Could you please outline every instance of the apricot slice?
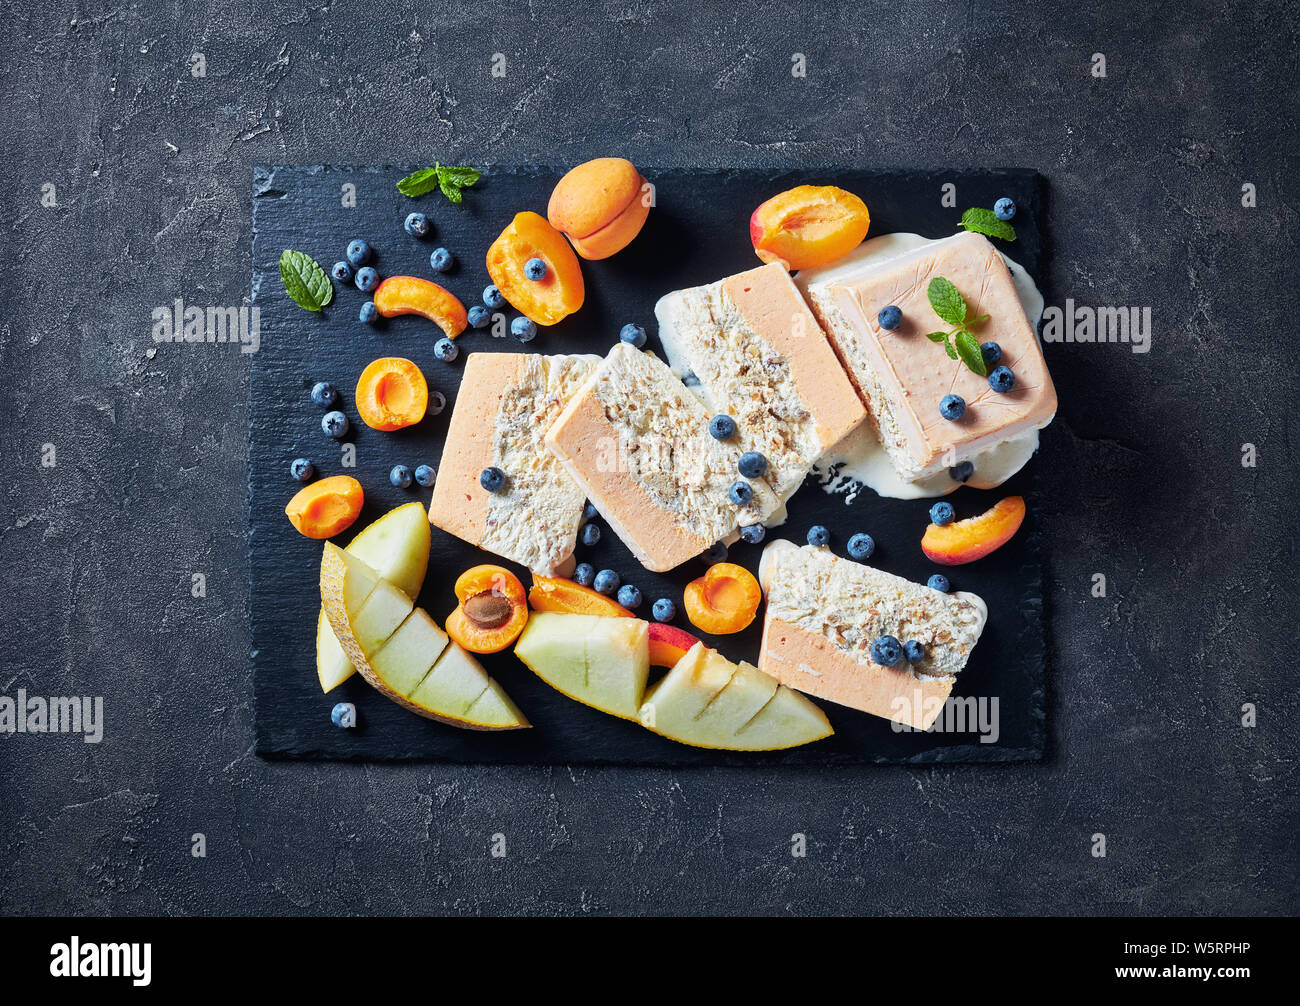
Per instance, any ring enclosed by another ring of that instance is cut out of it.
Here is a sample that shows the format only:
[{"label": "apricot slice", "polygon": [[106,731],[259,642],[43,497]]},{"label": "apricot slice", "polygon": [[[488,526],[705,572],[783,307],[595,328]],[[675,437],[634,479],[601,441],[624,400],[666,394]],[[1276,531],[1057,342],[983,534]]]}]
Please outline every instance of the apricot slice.
[{"label": "apricot slice", "polygon": [[480,565],[467,570],[459,576],[453,588],[458,601],[457,607],[447,618],[445,628],[448,635],[467,650],[481,654],[498,652],[513,643],[523,630],[530,617],[523,584],[513,573],[503,567],[494,565]]},{"label": "apricot slice", "polygon": [[700,640],[684,630],[672,625],[652,621],[648,626],[649,649],[649,661],[651,666],[672,668]]},{"label": "apricot slice", "polygon": [[420,315],[437,324],[447,336],[454,339],[468,327],[467,309],[454,295],[436,283],[414,276],[392,276],[382,281],[375,290],[373,297],[378,313],[386,318],[407,314]]},{"label": "apricot slice", "polygon": [[632,612],[609,597],[570,580],[533,575],[533,583],[528,598],[533,610],[615,617],[635,617]]},{"label": "apricot slice", "polygon": [[869,229],[870,217],[867,207],[858,196],[839,187],[801,185],[768,199],[753,212],[750,221],[750,236],[757,256],[765,263],[778,262],[789,270],[807,269],[827,264],[841,258],[860,244]]},{"label": "apricot slice", "polygon": [[922,551],[932,561],[942,565],[958,565],[972,562],[989,554],[1010,540],[1022,525],[1026,512],[1024,500],[1019,496],[1009,496],[1000,501],[983,514],[942,526],[931,523],[927,527],[921,543]]},{"label": "apricot slice", "polygon": [[752,623],[762,596],[758,582],[748,570],[736,564],[723,562],[712,565],[705,574],[688,584],[684,593],[684,606],[690,622],[704,632],[717,635],[739,632]]},{"label": "apricot slice", "polygon": [[650,206],[646,182],[632,163],[622,158],[604,157],[583,163],[567,172],[557,184],[548,203],[547,215],[552,226],[567,235],[579,255],[590,260],[604,259],[620,251],[636,237],[647,219]]},{"label": "apricot slice", "polygon": [[364,502],[363,488],[356,479],[349,476],[333,476],[304,487],[290,501],[284,509],[288,519],[301,534],[310,539],[323,539],[332,537],[343,532],[358,518]]},{"label": "apricot slice", "polygon": [[355,392],[355,402],[360,417],[369,427],[383,431],[392,431],[416,424],[425,416],[428,400],[428,389],[426,380],[417,365],[405,358],[383,357],[372,361],[361,373]]},{"label": "apricot slice", "polygon": [[[561,233],[537,213],[526,211],[517,214],[489,248],[486,258],[487,269],[492,280],[509,303],[534,322],[544,325],[553,325],[579,309],[584,302],[585,291],[581,268],[576,255]],[[546,264],[546,273],[541,280],[528,279],[524,271],[526,263],[533,258],[540,258]]]}]

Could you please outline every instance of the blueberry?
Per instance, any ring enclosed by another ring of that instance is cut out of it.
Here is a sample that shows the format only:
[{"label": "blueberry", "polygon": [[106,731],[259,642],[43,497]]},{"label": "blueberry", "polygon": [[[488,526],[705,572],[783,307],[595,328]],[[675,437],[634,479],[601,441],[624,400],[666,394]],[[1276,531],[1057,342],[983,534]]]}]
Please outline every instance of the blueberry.
[{"label": "blueberry", "polygon": [[754,495],[752,486],[749,483],[742,480],[738,480],[729,487],[728,496],[729,500],[735,505],[742,506],[749,504],[752,500]]},{"label": "blueberry", "polygon": [[949,475],[954,481],[961,482],[965,482],[973,474],[974,468],[973,463],[969,460],[961,462],[957,465],[949,468]]},{"label": "blueberry", "polygon": [[617,599],[619,604],[628,609],[636,609],[642,604],[643,598],[641,591],[633,585],[628,584],[621,586],[617,593]]},{"label": "blueberry", "polygon": [[453,362],[458,356],[459,350],[455,342],[449,338],[444,337],[440,339],[435,343],[433,351],[436,358],[441,361],[446,362]]},{"label": "blueberry", "polygon": [[1016,215],[1016,205],[1013,200],[1007,197],[1002,197],[995,202],[993,211],[996,218],[1003,221],[1009,221]]},{"label": "blueberry", "polygon": [[891,635],[882,635],[873,641],[870,651],[871,659],[878,664],[888,667],[895,666],[902,658],[903,652],[899,641]]},{"label": "blueberry", "polygon": [[377,307],[373,301],[367,301],[362,304],[359,313],[359,320],[364,323],[369,324],[374,324],[378,316],[378,312]]},{"label": "blueberry", "polygon": [[588,502],[584,505],[581,518],[583,523],[588,523],[596,519],[599,513],[594,504]]},{"label": "blueberry", "polygon": [[964,416],[966,409],[966,402],[961,396],[954,394],[947,394],[940,400],[939,411],[944,418],[953,421],[959,420]]},{"label": "blueberry", "polygon": [[989,385],[995,392],[1004,393],[1011,391],[1015,383],[1014,373],[1007,366],[998,366],[989,374],[988,381]]},{"label": "blueberry", "polygon": [[379,277],[377,272],[373,267],[365,266],[358,270],[355,277],[355,285],[363,292],[371,292],[376,288],[379,282]]},{"label": "blueberry", "polygon": [[713,417],[709,424],[709,432],[711,436],[720,441],[725,441],[735,435],[737,426],[733,418],[728,415],[721,414]]},{"label": "blueberry", "polygon": [[445,395],[439,391],[430,391],[428,398],[428,403],[426,409],[426,414],[434,416],[438,415],[445,410],[447,402]]},{"label": "blueberry", "polygon": [[701,556],[707,564],[714,564],[726,560],[728,553],[727,546],[721,542],[716,542],[702,553]]},{"label": "blueberry", "polygon": [[631,323],[627,323],[621,329],[619,335],[621,341],[629,344],[637,348],[643,348],[646,342],[646,334],[645,330],[642,326]]},{"label": "blueberry", "polygon": [[579,537],[582,544],[588,547],[593,547],[597,545],[601,538],[601,529],[598,524],[590,523],[582,527]]},{"label": "blueberry", "polygon": [[597,572],[593,580],[593,589],[602,594],[609,595],[614,594],[620,586],[620,577],[614,570],[604,569]]},{"label": "blueberry", "polygon": [[868,558],[873,554],[875,546],[874,539],[868,534],[859,532],[852,535],[847,542],[847,552],[850,557],[860,561]]},{"label": "blueberry", "polygon": [[303,482],[309,481],[313,476],[315,471],[313,463],[309,459],[300,457],[291,461],[290,470],[291,477],[298,481]]},{"label": "blueberry", "polygon": [[676,605],[671,599],[664,597],[656,600],[652,606],[652,614],[655,620],[662,622],[667,622],[673,620],[676,616]]},{"label": "blueberry", "polygon": [[955,511],[951,503],[944,501],[935,503],[930,509],[929,514],[932,523],[940,526],[944,526],[952,523],[955,518]]},{"label": "blueberry", "polygon": [[531,341],[537,336],[537,326],[535,322],[525,316],[520,316],[513,319],[510,326],[511,333],[521,342],[526,343]]},{"label": "blueberry", "polygon": [[468,322],[473,328],[478,329],[486,327],[492,318],[487,308],[481,305],[474,305],[468,309],[467,316]]},{"label": "blueberry", "polygon": [[894,331],[900,327],[902,320],[902,312],[896,305],[890,305],[881,309],[878,314],[878,323],[884,329]]},{"label": "blueberry", "polygon": [[980,348],[982,358],[987,367],[993,367],[997,365],[1002,357],[1002,351],[1000,345],[992,341],[981,343]]},{"label": "blueberry", "polygon": [[527,279],[534,281],[539,281],[546,277],[547,271],[547,264],[540,258],[535,257],[528,259],[524,266],[524,273]]},{"label": "blueberry", "polygon": [[451,253],[444,246],[436,249],[431,253],[430,260],[430,265],[433,270],[440,273],[448,271],[454,263],[454,259]]},{"label": "blueberry", "polygon": [[343,437],[348,432],[350,424],[346,415],[342,411],[328,411],[322,418],[321,425],[324,432],[331,437],[337,439]]},{"label": "blueberry", "polygon": [[927,581],[927,586],[935,590],[945,593],[949,592],[950,588],[950,582],[947,577],[942,574],[932,574]]},{"label": "blueberry", "polygon": [[593,583],[596,571],[592,565],[584,562],[578,564],[575,568],[573,575],[574,581],[580,585],[590,587]]},{"label": "blueberry", "polygon": [[353,277],[353,267],[346,261],[337,261],[331,268],[331,275],[336,279],[345,282],[351,281]]},{"label": "blueberry", "polygon": [[413,477],[412,472],[409,466],[403,464],[399,464],[391,468],[389,478],[390,482],[394,487],[401,488],[406,488],[411,485]]},{"label": "blueberry", "polygon": [[765,456],[758,452],[750,451],[741,455],[738,462],[739,473],[746,478],[751,479],[761,478],[767,470],[768,462]]},{"label": "blueberry", "polygon": [[499,309],[504,305],[505,299],[499,290],[495,285],[488,285],[484,290],[482,294],[483,303],[490,309]]},{"label": "blueberry", "polygon": [[749,544],[756,544],[760,543],[764,540],[766,532],[765,527],[759,523],[742,527],[739,532],[741,540]]},{"label": "blueberry", "polygon": [[500,492],[505,486],[506,478],[505,473],[498,467],[486,467],[480,474],[480,485],[486,490],[493,493]]},{"label": "blueberry", "polygon": [[354,267],[364,266],[370,259],[372,252],[368,243],[361,239],[355,239],[347,245],[346,255],[347,261]]},{"label": "blueberry", "polygon": [[910,640],[904,643],[904,653],[909,663],[913,664],[917,664],[921,662],[925,659],[926,652],[925,647],[919,642],[914,640]]},{"label": "blueberry", "polygon": [[336,389],[328,382],[317,382],[313,387],[311,393],[311,399],[317,405],[323,407],[327,407],[333,404],[337,401],[338,395]]},{"label": "blueberry", "polygon": [[819,525],[812,525],[807,532],[807,541],[809,545],[821,547],[828,544],[830,535],[828,530],[825,526]]},{"label": "blueberry", "polygon": [[421,464],[415,468],[413,475],[415,482],[422,487],[429,487],[433,485],[436,479],[436,472],[434,468],[426,464]]},{"label": "blueberry", "polygon": [[425,238],[430,232],[430,226],[427,216],[420,212],[411,212],[404,221],[404,229],[410,236],[418,238]]},{"label": "blueberry", "polygon": [[355,705],[349,702],[338,702],[331,711],[331,720],[334,725],[341,728],[355,728],[357,721],[357,713]]}]

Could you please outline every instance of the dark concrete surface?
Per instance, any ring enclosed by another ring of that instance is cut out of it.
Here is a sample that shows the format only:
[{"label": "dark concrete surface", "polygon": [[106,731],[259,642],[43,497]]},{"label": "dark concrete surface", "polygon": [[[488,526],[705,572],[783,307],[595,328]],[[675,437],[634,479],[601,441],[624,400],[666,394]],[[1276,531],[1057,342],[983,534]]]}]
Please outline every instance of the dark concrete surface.
[{"label": "dark concrete surface", "polygon": [[[0,736],[0,911],[7,913],[1295,913],[1298,888],[1294,540],[1296,410],[1297,12],[1288,4],[1030,5],[733,4],[705,17],[703,4],[444,5],[76,4],[4,4],[0,51],[4,154],[0,174],[6,266],[0,327],[4,486],[0,694],[104,695],[107,724],[102,744],[66,735]],[[237,305],[249,294],[250,180],[254,163],[572,162],[614,150],[646,163],[697,165],[1027,166],[1051,182],[1049,303],[1152,307],[1153,346],[1051,345],[1048,361],[1075,388],[1045,438],[1051,677],[1049,762],[992,768],[653,771],[271,764],[252,756],[246,591],[246,358],[230,345],[153,345],[150,310],[180,297],[193,304]],[[192,573],[206,573],[207,598],[191,597]],[[807,54],[807,78],[790,76],[794,52]],[[492,834],[506,835],[507,857],[489,856]],[[807,835],[807,857],[790,856],[793,834]],[[491,77],[492,53],[505,53],[507,76]],[[206,835],[207,858],[190,856],[193,834]],[[1242,467],[1242,444],[1256,445],[1258,467]],[[1091,597],[1094,572],[1107,576],[1107,597]],[[1240,205],[1245,182],[1257,186],[1258,207]],[[1094,52],[1106,55],[1106,78],[1090,75]],[[1256,704],[1258,726],[1241,726],[1244,703]],[[205,54],[206,77],[189,73],[194,52]]]}]

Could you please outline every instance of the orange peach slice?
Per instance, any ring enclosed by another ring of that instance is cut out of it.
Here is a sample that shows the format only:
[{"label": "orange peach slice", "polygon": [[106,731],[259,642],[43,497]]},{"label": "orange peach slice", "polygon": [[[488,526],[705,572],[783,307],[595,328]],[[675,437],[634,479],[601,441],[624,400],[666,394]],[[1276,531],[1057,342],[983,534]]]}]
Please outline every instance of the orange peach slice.
[{"label": "orange peach slice", "polygon": [[[493,282],[511,305],[538,324],[553,325],[581,307],[586,295],[581,269],[576,255],[561,233],[537,213],[525,211],[517,214],[489,248],[486,258],[487,269]],[[525,265],[531,258],[539,258],[547,265],[546,275],[540,280],[531,280],[524,274]]]},{"label": "orange peach slice", "polygon": [[752,623],[762,596],[758,582],[748,570],[735,564],[723,562],[712,565],[704,575],[688,584],[684,593],[684,607],[691,623],[705,632],[717,635],[739,632]]},{"label": "orange peach slice", "polygon": [[921,543],[922,551],[932,561],[942,565],[959,565],[969,563],[988,555],[1011,539],[1022,525],[1026,511],[1024,500],[1019,496],[1010,496],[1000,501],[983,514],[942,526],[931,523],[927,527]]},{"label": "orange peach slice", "polygon": [[378,313],[386,318],[407,314],[418,314],[437,324],[447,336],[454,339],[468,327],[467,309],[453,294],[433,282],[413,276],[392,276],[382,281],[375,291],[373,297]]},{"label": "orange peach slice", "polygon": [[542,611],[617,617],[635,617],[632,612],[609,597],[567,579],[534,575],[532,587],[529,592],[528,600],[534,610]]},{"label": "orange peach slice", "polygon": [[675,626],[651,621],[648,628],[649,648],[649,661],[651,666],[672,668],[699,640],[695,636]]},{"label": "orange peach slice", "polygon": [[564,175],[554,189],[548,204],[547,215],[551,224],[567,236],[580,256],[591,261],[611,257],[629,244],[641,230],[648,216],[650,205],[645,180],[632,163],[622,158],[605,157],[592,160],[579,165]]},{"label": "orange peach slice", "polygon": [[349,476],[333,476],[308,485],[298,492],[286,506],[285,513],[295,528],[307,538],[316,539],[330,538],[345,531],[358,517],[364,502],[363,489],[357,480]]},{"label": "orange peach slice", "polygon": [[824,265],[841,258],[860,244],[869,229],[870,217],[867,207],[859,197],[839,187],[801,185],[768,199],[753,212],[750,221],[750,235],[757,256],[765,263],[778,262],[789,270],[800,270]]}]

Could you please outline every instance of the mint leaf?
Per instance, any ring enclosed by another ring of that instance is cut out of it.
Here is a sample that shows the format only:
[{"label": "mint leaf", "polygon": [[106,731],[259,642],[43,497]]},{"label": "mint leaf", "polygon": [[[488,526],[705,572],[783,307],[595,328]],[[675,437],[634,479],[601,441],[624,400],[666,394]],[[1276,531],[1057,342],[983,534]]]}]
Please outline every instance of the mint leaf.
[{"label": "mint leaf", "polygon": [[281,279],[290,297],[301,307],[309,311],[318,312],[332,300],[333,286],[328,276],[320,265],[309,256],[299,251],[287,249],[282,252],[279,262]]},{"label": "mint leaf", "polygon": [[987,376],[987,368],[982,356],[979,344],[968,331],[962,330],[955,334],[956,352],[967,368],[979,376],[983,377]]},{"label": "mint leaf", "polygon": [[927,289],[927,294],[931,307],[942,320],[958,327],[964,323],[967,311],[967,307],[963,297],[952,282],[941,276],[932,279]]},{"label": "mint leaf", "polygon": [[444,166],[438,165],[436,169],[440,180],[461,188],[472,187],[481,177],[481,172],[471,167],[463,166]]},{"label": "mint leaf", "polygon": [[947,333],[944,334],[944,348],[946,353],[950,359],[955,360],[959,359],[958,353],[954,348]]},{"label": "mint leaf", "polygon": [[960,226],[970,231],[1009,241],[1016,241],[1016,230],[1009,222],[998,219],[992,210],[985,208],[975,207],[966,210],[963,214]]},{"label": "mint leaf", "polygon": [[450,202],[458,204],[462,201],[461,189],[474,186],[481,177],[481,172],[469,166],[445,166],[436,163],[434,167],[423,169],[407,176],[397,182],[397,188],[404,195],[414,198],[439,189]]},{"label": "mint leaf", "polygon": [[943,342],[949,337],[949,333],[939,331],[926,333],[926,338],[935,343]]},{"label": "mint leaf", "polygon": [[427,193],[439,187],[440,181],[437,167],[417,171],[405,177],[397,182],[397,188],[402,194],[413,198]]}]

